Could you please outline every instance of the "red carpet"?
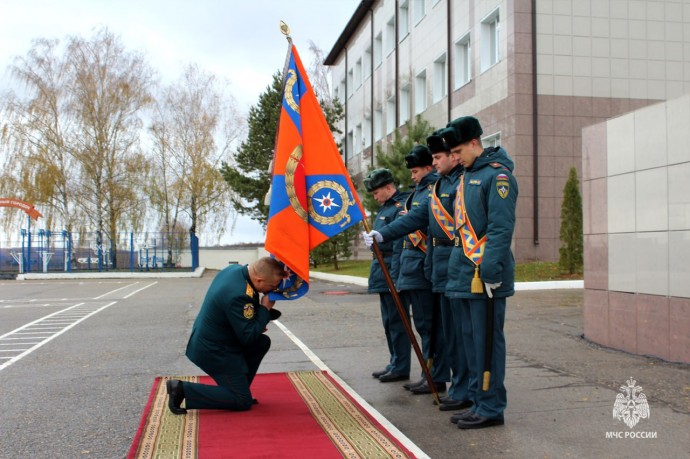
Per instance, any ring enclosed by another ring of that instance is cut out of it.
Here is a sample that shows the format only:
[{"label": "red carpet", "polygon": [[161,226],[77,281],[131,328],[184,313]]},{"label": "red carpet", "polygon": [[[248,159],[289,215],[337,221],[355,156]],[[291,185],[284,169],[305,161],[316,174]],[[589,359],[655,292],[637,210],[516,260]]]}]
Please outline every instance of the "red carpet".
[{"label": "red carpet", "polygon": [[[137,433],[132,444],[128,458],[333,458],[397,458],[414,457],[386,429],[377,422],[329,376],[324,371],[258,374],[252,385],[252,394],[260,401],[248,412],[238,412],[207,410],[191,410],[184,416],[176,416],[168,411],[165,381],[171,377],[156,378]],[[211,378],[205,376],[179,378],[213,385]]]}]

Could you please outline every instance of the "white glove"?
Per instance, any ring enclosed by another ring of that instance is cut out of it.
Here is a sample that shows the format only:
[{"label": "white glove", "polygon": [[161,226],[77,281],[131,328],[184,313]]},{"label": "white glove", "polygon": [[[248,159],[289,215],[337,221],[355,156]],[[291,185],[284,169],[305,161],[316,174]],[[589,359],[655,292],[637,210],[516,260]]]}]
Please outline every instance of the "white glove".
[{"label": "white glove", "polygon": [[497,282],[499,283],[492,283],[494,284],[489,283],[485,283],[485,287],[487,294],[489,298],[493,298],[493,295],[492,290],[497,288],[501,286],[502,282]]},{"label": "white glove", "polygon": [[373,245],[374,241],[379,242],[383,242],[383,238],[379,232],[374,230],[373,230],[368,233],[364,231],[362,233],[364,241],[367,247],[371,247]]}]

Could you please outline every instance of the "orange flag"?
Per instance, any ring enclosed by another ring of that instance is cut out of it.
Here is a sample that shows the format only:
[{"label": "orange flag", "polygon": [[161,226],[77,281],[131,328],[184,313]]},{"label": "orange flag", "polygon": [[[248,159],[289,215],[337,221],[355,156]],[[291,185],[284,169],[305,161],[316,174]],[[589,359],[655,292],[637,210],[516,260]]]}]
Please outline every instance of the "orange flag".
[{"label": "orange flag", "polygon": [[[309,279],[309,252],[313,248],[362,220],[364,212],[319,103],[311,86],[294,44],[291,48],[285,80],[273,172],[269,213],[265,245],[266,250],[290,269],[292,275],[281,288],[281,299],[295,299],[307,292]],[[278,295],[272,295],[276,300]]]}]

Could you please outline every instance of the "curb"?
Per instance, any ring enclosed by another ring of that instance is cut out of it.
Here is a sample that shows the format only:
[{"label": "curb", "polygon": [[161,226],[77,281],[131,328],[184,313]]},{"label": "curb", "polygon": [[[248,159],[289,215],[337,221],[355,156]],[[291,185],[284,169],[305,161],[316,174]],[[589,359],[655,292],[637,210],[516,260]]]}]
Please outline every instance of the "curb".
[{"label": "curb", "polygon": [[[584,288],[584,280],[569,280],[567,281],[554,281],[532,282],[519,282],[515,283],[515,291],[541,290],[562,289],[580,289]],[[311,278],[327,281],[345,283],[366,287],[368,286],[368,279],[363,277],[316,272],[312,271],[310,274]]]},{"label": "curb", "polygon": [[92,273],[88,272],[80,273],[32,273],[18,274],[16,280],[53,280],[76,279],[146,279],[169,278],[201,278],[206,268],[200,267],[194,271],[178,272],[100,272]]}]

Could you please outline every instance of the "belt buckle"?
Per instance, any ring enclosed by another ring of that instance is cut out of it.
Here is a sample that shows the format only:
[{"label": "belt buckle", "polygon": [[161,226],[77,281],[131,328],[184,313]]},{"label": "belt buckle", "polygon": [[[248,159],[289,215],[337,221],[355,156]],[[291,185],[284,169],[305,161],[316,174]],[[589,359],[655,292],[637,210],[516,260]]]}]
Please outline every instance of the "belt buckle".
[{"label": "belt buckle", "polygon": [[455,247],[459,247],[460,244],[459,237],[456,236],[454,239],[454,245]]}]

